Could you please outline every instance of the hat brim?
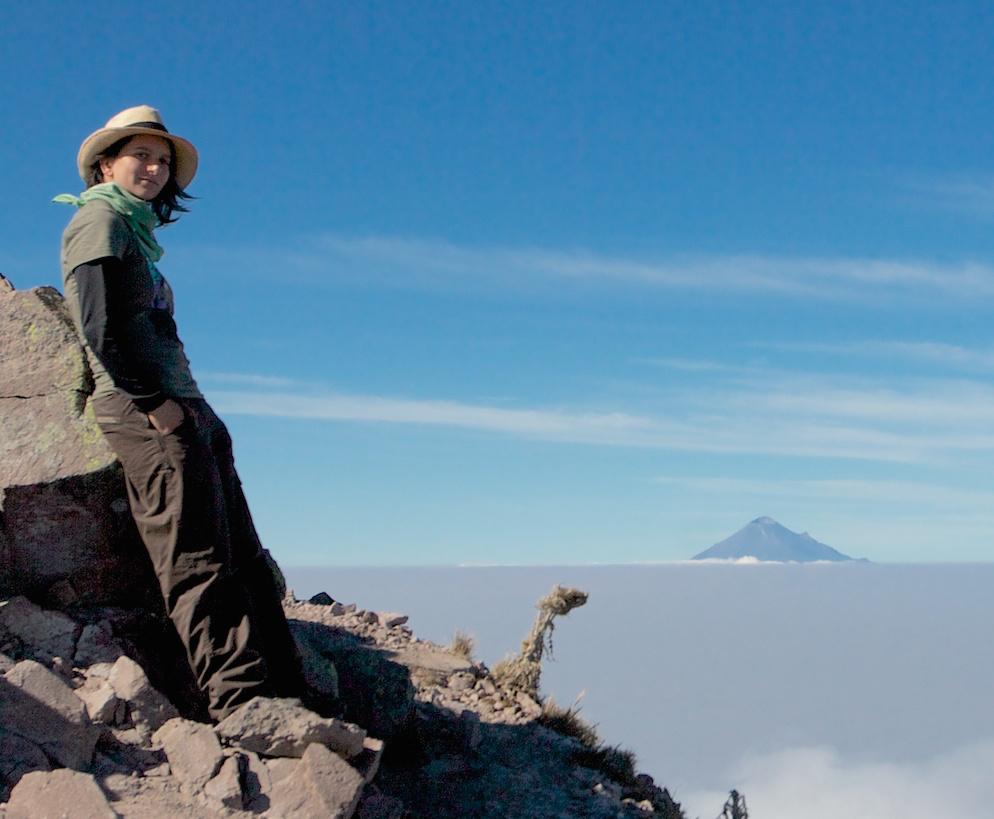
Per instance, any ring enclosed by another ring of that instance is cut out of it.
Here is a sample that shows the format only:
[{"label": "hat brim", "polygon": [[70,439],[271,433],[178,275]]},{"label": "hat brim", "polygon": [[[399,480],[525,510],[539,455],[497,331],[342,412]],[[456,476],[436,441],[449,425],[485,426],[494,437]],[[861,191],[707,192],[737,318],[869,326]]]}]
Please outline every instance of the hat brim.
[{"label": "hat brim", "polygon": [[78,156],[78,167],[81,178],[85,182],[92,166],[98,156],[115,143],[123,139],[140,135],[156,136],[167,140],[173,145],[176,158],[172,173],[178,187],[183,190],[192,182],[198,167],[198,154],[194,146],[189,141],[163,130],[140,126],[115,128],[103,128],[93,133],[82,143]]}]

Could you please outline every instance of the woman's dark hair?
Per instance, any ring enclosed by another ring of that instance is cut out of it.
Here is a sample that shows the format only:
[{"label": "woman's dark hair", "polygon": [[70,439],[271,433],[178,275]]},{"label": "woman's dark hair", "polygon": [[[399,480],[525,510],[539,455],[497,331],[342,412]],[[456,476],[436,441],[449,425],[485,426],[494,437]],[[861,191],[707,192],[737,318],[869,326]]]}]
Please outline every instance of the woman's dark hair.
[{"label": "woman's dark hair", "polygon": [[[177,217],[171,215],[175,213],[188,212],[188,208],[182,203],[195,198],[181,190],[176,183],[174,174],[176,158],[175,148],[169,137],[165,137],[169,143],[171,157],[170,166],[170,176],[163,189],[150,203],[159,225],[164,226],[176,221]],[[132,135],[117,141],[96,157],[90,168],[85,181],[87,189],[105,181],[100,165],[102,160],[116,158],[124,147],[134,136]]]}]

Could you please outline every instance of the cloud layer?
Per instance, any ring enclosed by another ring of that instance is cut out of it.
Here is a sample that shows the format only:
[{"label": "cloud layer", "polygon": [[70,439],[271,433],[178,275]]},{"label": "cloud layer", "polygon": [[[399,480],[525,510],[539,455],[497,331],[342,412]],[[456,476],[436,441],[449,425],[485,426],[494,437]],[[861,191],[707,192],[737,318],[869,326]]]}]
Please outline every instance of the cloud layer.
[{"label": "cloud layer", "polygon": [[[961,747],[935,756],[927,761],[902,763],[847,760],[832,750],[821,748],[800,748],[747,757],[732,775],[737,788],[745,797],[750,815],[767,819],[919,819],[951,817],[958,819],[988,819],[994,799],[994,739]],[[682,796],[682,804],[689,816],[707,817],[718,814],[728,794],[717,792],[692,792]]]}]

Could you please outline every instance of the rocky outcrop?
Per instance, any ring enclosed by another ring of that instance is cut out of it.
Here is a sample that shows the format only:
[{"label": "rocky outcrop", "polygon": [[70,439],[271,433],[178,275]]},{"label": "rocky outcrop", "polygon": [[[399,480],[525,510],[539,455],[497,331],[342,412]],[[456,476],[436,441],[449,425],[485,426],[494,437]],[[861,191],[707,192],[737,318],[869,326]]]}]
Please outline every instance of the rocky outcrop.
[{"label": "rocky outcrop", "polygon": [[[364,611],[353,605],[308,603],[288,597],[283,604],[294,630],[328,647],[349,646],[346,657],[368,656],[355,666],[395,668],[358,706],[375,708],[378,696],[394,711],[393,739],[385,743],[348,719],[317,716],[297,700],[255,699],[217,726],[181,717],[113,635],[129,630],[131,618],[123,609],[51,612],[18,597],[0,606],[0,802],[0,816],[10,819],[43,819],[73,815],[74,819],[157,819],[168,816],[202,819],[243,816],[247,819],[461,819],[466,816],[542,819],[552,816],[683,818],[678,806],[646,776],[614,778],[583,743],[543,726],[541,703],[518,690],[509,689],[482,664],[415,637],[402,617]],[[102,654],[116,659],[95,661],[84,633],[103,633]],[[344,698],[342,712],[356,713],[357,704]],[[402,716],[395,704],[409,703]],[[325,672],[335,674],[326,657]]]},{"label": "rocky outcrop", "polygon": [[[297,700],[255,699],[217,726],[179,717],[177,708],[151,686],[143,668],[121,652],[113,662],[81,663],[89,656],[80,650],[86,626],[63,613],[44,610],[22,597],[0,603],[0,667],[6,669],[0,682],[0,793],[9,799],[3,816],[36,819],[43,816],[149,817],[188,814],[196,818],[239,811],[272,817],[352,816],[366,785],[378,767],[383,746],[357,726],[312,713]],[[120,630],[119,612],[106,612],[109,619],[100,625],[105,634]],[[169,798],[149,813],[156,789]],[[180,813],[166,807],[169,801],[185,805]],[[53,644],[52,629],[60,635]],[[326,812],[333,804],[337,813]]]},{"label": "rocky outcrop", "polygon": [[91,604],[142,605],[156,585],[129,512],[122,473],[111,451],[104,442],[90,410],[91,378],[62,295],[48,286],[19,292],[0,276],[0,578],[0,596],[24,595],[61,604],[83,601]]},{"label": "rocky outcrop", "polygon": [[99,431],[85,412],[87,398],[92,391],[91,378],[63,298],[53,287],[40,287],[25,291],[15,290],[7,280],[0,277],[0,410],[4,423],[4,434],[0,448],[3,482],[11,484],[32,484],[65,476],[89,473],[111,465],[115,458],[102,440]]}]

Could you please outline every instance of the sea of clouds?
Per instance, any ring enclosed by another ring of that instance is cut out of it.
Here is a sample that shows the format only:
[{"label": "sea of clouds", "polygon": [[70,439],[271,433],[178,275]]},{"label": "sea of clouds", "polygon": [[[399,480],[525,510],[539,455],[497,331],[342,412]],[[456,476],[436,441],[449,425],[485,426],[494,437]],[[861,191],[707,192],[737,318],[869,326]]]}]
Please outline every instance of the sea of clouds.
[{"label": "sea of clouds", "polygon": [[457,629],[476,638],[476,657],[490,665],[516,650],[533,622],[535,602],[559,583],[590,591],[589,603],[558,622],[553,637],[554,656],[543,668],[542,691],[563,705],[577,705],[607,743],[635,750],[639,767],[669,789],[691,817],[716,818],[731,788],[742,792],[755,819],[835,819],[932,819],[936,816],[989,819],[994,797],[994,699],[989,694],[994,662],[994,565],[768,564],[739,565],[677,564],[569,567],[287,568],[288,583],[302,599],[320,590],[365,608],[406,613],[417,636],[446,644]]},{"label": "sea of clouds", "polygon": [[[839,819],[926,819],[930,817],[953,817],[972,819],[991,816],[994,795],[994,739],[962,746],[920,762],[853,761],[828,748],[792,748],[764,755],[748,755],[730,771],[742,793],[746,794],[749,814],[757,819]],[[681,794],[682,804],[690,817],[710,817],[727,796],[722,791],[687,791]]]}]

